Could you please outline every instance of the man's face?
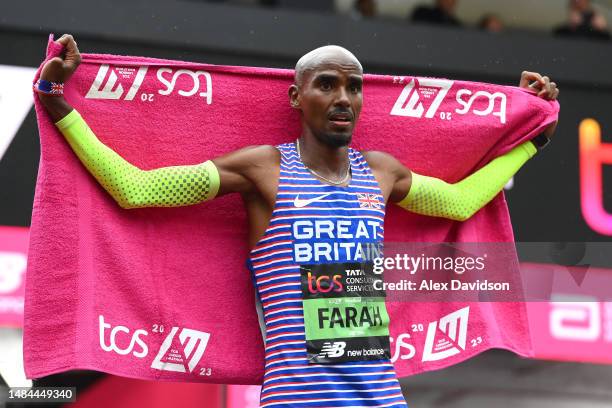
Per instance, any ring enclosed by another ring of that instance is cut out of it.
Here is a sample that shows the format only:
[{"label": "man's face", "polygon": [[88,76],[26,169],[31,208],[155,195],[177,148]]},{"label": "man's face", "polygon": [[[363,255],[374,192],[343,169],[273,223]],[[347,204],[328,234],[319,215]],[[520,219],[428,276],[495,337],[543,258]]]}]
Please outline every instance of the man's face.
[{"label": "man's face", "polygon": [[343,55],[336,55],[327,57],[303,75],[301,83],[290,93],[292,105],[302,111],[303,123],[319,141],[333,147],[345,146],[350,143],[353,131],[362,107],[362,85],[363,77],[361,69],[353,60]]}]

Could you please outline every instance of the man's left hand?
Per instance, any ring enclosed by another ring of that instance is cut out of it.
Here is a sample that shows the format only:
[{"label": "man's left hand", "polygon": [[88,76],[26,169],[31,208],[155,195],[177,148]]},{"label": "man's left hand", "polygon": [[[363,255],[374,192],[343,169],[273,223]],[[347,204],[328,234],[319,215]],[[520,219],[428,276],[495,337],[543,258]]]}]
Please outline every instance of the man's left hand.
[{"label": "man's left hand", "polygon": [[559,90],[556,83],[551,81],[548,76],[543,76],[538,73],[526,71],[522,72],[519,87],[537,92],[537,96],[547,100],[556,100],[559,94]]},{"label": "man's left hand", "polygon": [[[547,100],[556,100],[559,94],[559,90],[555,82],[552,82],[548,76],[543,76],[538,73],[526,71],[522,71],[519,87],[537,92],[537,96]],[[551,140],[557,126],[557,122],[553,122],[543,133]]]}]

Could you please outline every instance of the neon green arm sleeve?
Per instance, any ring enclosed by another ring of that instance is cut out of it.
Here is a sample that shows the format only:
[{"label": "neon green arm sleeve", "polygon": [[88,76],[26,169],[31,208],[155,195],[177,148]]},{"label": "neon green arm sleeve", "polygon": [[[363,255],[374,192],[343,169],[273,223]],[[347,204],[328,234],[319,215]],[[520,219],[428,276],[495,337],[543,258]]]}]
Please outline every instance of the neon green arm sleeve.
[{"label": "neon green arm sleeve", "polygon": [[521,144],[505,154],[496,158],[480,169],[461,181],[454,184],[450,184],[440,179],[412,173],[412,185],[406,197],[397,204],[401,207],[413,212],[424,215],[442,217],[460,221],[465,221],[497,195],[512,176],[521,168],[524,163],[536,153],[536,149],[532,142],[528,141]]},{"label": "neon green arm sleeve", "polygon": [[142,170],[131,164],[99,140],[76,110],[72,110],[69,114],[55,124],[65,137],[77,156],[88,170],[117,202],[123,208],[160,207],[172,207],[190,205],[214,198],[218,191],[220,183],[217,169],[211,160],[200,164],[165,167],[152,170]]}]

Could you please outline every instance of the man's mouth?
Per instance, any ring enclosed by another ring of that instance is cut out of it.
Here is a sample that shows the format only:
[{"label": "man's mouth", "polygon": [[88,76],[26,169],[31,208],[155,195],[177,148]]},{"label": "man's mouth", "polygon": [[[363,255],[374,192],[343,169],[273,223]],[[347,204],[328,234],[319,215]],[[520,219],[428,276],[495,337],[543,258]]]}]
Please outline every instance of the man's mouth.
[{"label": "man's mouth", "polygon": [[333,113],[328,116],[328,118],[333,125],[341,127],[347,127],[351,125],[352,123],[352,115],[349,113]]}]

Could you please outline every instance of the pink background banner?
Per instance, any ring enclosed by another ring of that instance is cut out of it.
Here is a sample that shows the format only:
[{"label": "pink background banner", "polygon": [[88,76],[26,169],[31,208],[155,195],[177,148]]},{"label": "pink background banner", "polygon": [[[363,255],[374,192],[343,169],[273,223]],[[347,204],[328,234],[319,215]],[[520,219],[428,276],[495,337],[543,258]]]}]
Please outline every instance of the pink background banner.
[{"label": "pink background banner", "polygon": [[534,357],[539,359],[607,364],[612,364],[612,302],[599,302],[594,299],[583,298],[570,301],[571,297],[559,297],[567,300],[556,302],[540,302],[527,304],[534,349]]},{"label": "pink background banner", "polygon": [[28,228],[3,226],[0,226],[0,326],[22,327],[23,323],[23,311],[25,288],[25,275],[27,263],[27,253],[29,241],[29,233]]},{"label": "pink background banner", "polygon": [[541,359],[612,364],[612,304],[610,297],[612,285],[612,269],[608,269],[583,266],[570,266],[528,263],[521,264],[524,277],[531,278],[532,282],[526,282],[526,291],[538,291],[541,296],[551,297],[552,302],[530,302],[526,304],[535,357]]},{"label": "pink background banner", "polygon": [[226,408],[258,408],[260,401],[260,386],[252,385],[227,385],[226,404]]}]

